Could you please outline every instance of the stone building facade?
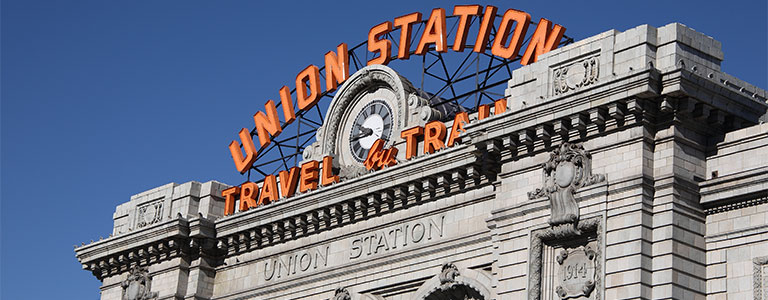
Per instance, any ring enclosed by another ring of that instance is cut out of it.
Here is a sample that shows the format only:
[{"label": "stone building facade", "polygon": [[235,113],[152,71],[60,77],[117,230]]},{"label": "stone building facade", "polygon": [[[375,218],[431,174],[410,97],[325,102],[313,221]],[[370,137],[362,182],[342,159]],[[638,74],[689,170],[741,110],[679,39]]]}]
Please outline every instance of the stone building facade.
[{"label": "stone building facade", "polygon": [[83,268],[103,282],[100,299],[389,299],[768,299],[768,134],[766,92],[719,70],[723,55],[719,41],[676,23],[657,28],[645,25],[622,32],[611,30],[542,55],[536,63],[515,70],[506,90],[507,110],[481,120],[473,115],[458,145],[400,163],[268,205],[224,217],[222,191],[230,186],[218,182],[169,184],[138,194],[116,208],[113,233],[109,238],[74,249]]}]

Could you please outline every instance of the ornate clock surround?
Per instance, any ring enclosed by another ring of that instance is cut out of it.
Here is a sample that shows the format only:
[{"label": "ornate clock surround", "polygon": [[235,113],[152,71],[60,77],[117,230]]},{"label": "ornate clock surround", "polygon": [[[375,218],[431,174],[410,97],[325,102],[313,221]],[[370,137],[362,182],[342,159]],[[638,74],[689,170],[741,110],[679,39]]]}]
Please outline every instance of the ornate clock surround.
[{"label": "ornate clock surround", "polygon": [[418,91],[412,83],[387,66],[381,65],[370,65],[355,73],[340,87],[330,104],[322,126],[318,129],[315,142],[304,150],[303,156],[305,160],[322,158],[324,156],[338,156],[340,136],[344,134],[342,121],[350,119],[351,110],[364,94],[376,89],[383,88],[390,90],[395,96],[392,107],[392,113],[397,115],[392,130],[392,139],[388,144],[393,144],[399,142],[400,138],[398,133],[403,129],[425,124],[420,115],[423,109],[429,109],[428,100],[418,96]]}]

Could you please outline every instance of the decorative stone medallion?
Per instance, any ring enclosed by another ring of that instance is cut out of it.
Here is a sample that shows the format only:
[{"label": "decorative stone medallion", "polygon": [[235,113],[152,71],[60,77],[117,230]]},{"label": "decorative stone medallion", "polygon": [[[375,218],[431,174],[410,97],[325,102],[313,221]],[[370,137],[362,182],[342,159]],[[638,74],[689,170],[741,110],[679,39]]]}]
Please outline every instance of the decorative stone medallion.
[{"label": "decorative stone medallion", "polygon": [[130,272],[128,276],[121,284],[123,288],[122,300],[145,300],[156,299],[158,293],[154,292],[151,292],[151,278],[146,268],[134,267]]},{"label": "decorative stone medallion", "polygon": [[575,249],[563,249],[556,259],[558,264],[557,283],[556,292],[560,299],[568,299],[582,297],[589,297],[592,292],[595,288],[595,282],[596,266],[595,262],[596,254],[589,246],[585,247],[581,246]]}]

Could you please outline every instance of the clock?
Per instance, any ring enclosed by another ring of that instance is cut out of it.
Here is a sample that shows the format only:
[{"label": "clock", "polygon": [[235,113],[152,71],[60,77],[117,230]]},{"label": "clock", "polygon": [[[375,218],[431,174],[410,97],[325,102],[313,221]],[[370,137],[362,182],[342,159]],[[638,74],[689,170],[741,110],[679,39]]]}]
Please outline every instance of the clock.
[{"label": "clock", "polygon": [[379,139],[385,141],[383,148],[398,148],[402,154],[404,145],[400,133],[403,129],[425,125],[423,109],[429,109],[429,101],[423,96],[428,96],[417,89],[406,79],[390,68],[383,65],[370,65],[357,71],[339,87],[329,106],[322,125],[316,132],[316,141],[304,149],[303,160],[319,160],[327,156],[332,156],[334,166],[338,166],[339,176],[344,179],[354,178],[369,172],[363,164],[373,144]]},{"label": "clock", "polygon": [[367,158],[368,151],[377,139],[382,139],[388,142],[392,139],[391,135],[392,133],[394,118],[391,108],[384,99],[376,99],[367,103],[357,115],[352,124],[349,134],[349,150],[356,161],[362,162]]},{"label": "clock", "polygon": [[398,98],[391,87],[374,83],[360,89],[350,96],[348,105],[339,119],[334,140],[334,153],[340,166],[357,166],[362,167],[370,149],[377,139],[385,140],[384,148],[392,146],[399,140],[399,133],[402,129],[398,122],[402,119],[398,113]]}]

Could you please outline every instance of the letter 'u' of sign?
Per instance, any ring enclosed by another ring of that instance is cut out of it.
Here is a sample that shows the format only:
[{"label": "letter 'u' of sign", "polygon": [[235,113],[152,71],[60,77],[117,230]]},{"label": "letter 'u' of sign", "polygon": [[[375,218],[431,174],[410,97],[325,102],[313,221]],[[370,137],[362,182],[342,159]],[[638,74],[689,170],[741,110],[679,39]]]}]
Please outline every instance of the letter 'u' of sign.
[{"label": "letter 'u' of sign", "polygon": [[[381,64],[386,65],[393,59],[407,60],[413,55],[425,55],[430,48],[437,52],[465,52],[469,46],[473,52],[482,53],[490,52],[494,56],[509,60],[519,58],[522,65],[527,65],[536,61],[538,56],[557,48],[566,28],[542,17],[537,23],[525,50],[521,49],[531,22],[531,14],[511,8],[502,13],[494,6],[458,5],[450,12],[443,8],[435,8],[426,16],[416,11],[373,26],[369,31],[367,39],[367,49],[371,54],[367,65]],[[296,120],[298,114],[314,108],[323,93],[332,92],[350,77],[350,53],[346,43],[342,43],[324,55],[325,75],[321,76],[321,69],[314,65],[309,65],[298,73],[295,79],[295,103],[288,85],[278,88],[281,118],[274,100],[267,100],[263,111],[256,112],[253,117],[255,127],[253,131],[243,128],[238,133],[240,141],[234,140],[228,145],[236,168],[241,173],[247,172],[255,163],[260,152],[265,149],[282,133],[282,129]],[[333,157],[328,156],[322,159],[322,169],[319,161],[310,161],[288,170],[279,172],[279,186],[275,175],[267,175],[259,188],[256,183],[250,182],[223,191],[227,215],[234,213],[236,201],[239,197],[239,211],[293,196],[297,190],[304,192],[340,181],[332,169]],[[431,153],[440,148],[453,146],[458,139],[458,135],[469,119],[466,113],[459,113],[454,120],[453,127],[449,130],[441,121],[431,121],[423,127],[405,129],[400,133],[406,144],[406,160],[417,155],[415,138],[424,137],[424,153]],[[394,165],[396,149],[382,149],[381,142],[373,153],[369,153],[365,165],[369,170]],[[481,105],[478,109],[478,120],[489,116],[490,105]],[[494,104],[496,115],[506,110],[506,101],[502,99]],[[457,19],[456,26],[446,27],[446,20],[449,16]],[[399,38],[395,39],[391,34],[399,29]],[[421,30],[415,30],[415,24],[422,24]],[[258,145],[254,142],[253,135],[258,136]],[[491,32],[496,32],[495,38],[490,39]],[[448,133],[448,143],[442,142]],[[320,86],[324,80],[325,90]]]}]

